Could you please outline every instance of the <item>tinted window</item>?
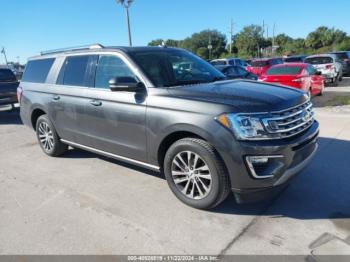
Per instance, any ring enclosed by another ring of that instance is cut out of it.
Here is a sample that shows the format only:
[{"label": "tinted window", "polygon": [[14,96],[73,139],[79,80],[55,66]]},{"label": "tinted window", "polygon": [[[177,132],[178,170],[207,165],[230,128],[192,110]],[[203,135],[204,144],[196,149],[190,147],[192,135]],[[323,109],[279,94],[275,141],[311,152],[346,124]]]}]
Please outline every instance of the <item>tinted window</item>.
[{"label": "tinted window", "polygon": [[259,61],[252,61],[251,64],[252,67],[263,67],[267,65],[268,65],[268,61],[261,61],[257,60]]},{"label": "tinted window", "polygon": [[302,57],[287,57],[289,58],[285,58],[285,62],[291,63],[296,62],[302,62],[303,61]]},{"label": "tinted window", "polygon": [[266,75],[295,75],[301,72],[302,68],[303,67],[297,66],[280,66],[276,67],[273,67],[268,70],[267,69]]},{"label": "tinted window", "polygon": [[246,75],[248,72],[242,67],[237,67],[236,69],[239,74],[242,75]]},{"label": "tinted window", "polygon": [[119,58],[115,56],[102,55],[104,56],[100,56],[96,70],[95,87],[102,88],[109,88],[109,80],[116,77],[131,77],[135,79],[135,81],[138,81],[136,77],[127,65]]},{"label": "tinted window", "polygon": [[237,76],[238,74],[238,73],[235,68],[236,67],[229,67],[228,69],[227,67],[226,74],[232,76]]},{"label": "tinted window", "polygon": [[53,64],[55,59],[53,58],[49,58],[51,59],[47,59],[33,60],[28,62],[25,68],[24,75],[23,73],[22,81],[26,82],[45,83],[49,72]]},{"label": "tinted window", "polygon": [[87,73],[90,57],[91,56],[70,56],[72,57],[67,57],[62,68],[60,73],[58,82],[59,84],[77,86],[87,86],[88,84]]},{"label": "tinted window", "polygon": [[235,65],[236,61],[237,60],[232,60],[234,59],[230,60],[229,61],[230,66],[231,65]]},{"label": "tinted window", "polygon": [[330,57],[310,57],[305,59],[305,63],[314,64],[324,64],[333,63],[333,59]]},{"label": "tinted window", "polygon": [[16,81],[16,78],[13,72],[9,69],[0,69],[0,82]]},{"label": "tinted window", "polygon": [[338,59],[343,60],[348,59],[348,55],[345,51],[344,53],[335,53]]},{"label": "tinted window", "polygon": [[130,52],[130,54],[145,73],[148,76],[155,86],[159,87],[201,83],[219,80],[225,78],[223,74],[205,61],[189,52],[181,50],[165,49],[164,50],[154,51],[140,51]]}]

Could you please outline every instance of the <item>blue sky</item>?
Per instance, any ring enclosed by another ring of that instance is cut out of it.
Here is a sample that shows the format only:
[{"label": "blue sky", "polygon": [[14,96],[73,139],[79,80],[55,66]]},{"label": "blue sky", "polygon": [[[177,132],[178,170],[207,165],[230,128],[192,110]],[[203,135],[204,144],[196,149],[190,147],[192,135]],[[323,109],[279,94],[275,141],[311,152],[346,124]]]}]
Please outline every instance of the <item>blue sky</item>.
[{"label": "blue sky", "polygon": [[[134,45],[146,45],[151,39],[162,38],[182,39],[194,33],[204,29],[217,29],[224,33],[228,32],[230,19],[234,19],[236,32],[246,25],[255,24],[262,24],[263,20],[269,27],[269,32],[272,32],[272,24],[276,22],[276,33],[284,32],[293,37],[305,37],[307,33],[322,25],[339,28],[350,34],[350,0],[250,0],[135,0],[130,10],[133,39]],[[10,61],[17,61],[16,56],[20,57],[21,62],[25,62],[27,58],[44,50],[99,42],[105,45],[127,45],[128,42],[124,11],[121,7],[116,5],[115,0],[1,0],[0,37],[0,47],[5,46]],[[0,64],[5,61],[0,55]]]}]

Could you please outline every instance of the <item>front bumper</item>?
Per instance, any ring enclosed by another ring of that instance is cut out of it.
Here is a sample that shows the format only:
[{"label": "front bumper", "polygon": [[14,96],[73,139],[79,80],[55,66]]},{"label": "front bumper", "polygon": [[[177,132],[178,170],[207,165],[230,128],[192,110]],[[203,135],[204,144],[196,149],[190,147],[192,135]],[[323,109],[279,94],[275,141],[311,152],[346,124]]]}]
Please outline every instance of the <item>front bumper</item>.
[{"label": "front bumper", "polygon": [[[283,189],[290,181],[297,174],[311,161],[317,149],[317,141],[319,130],[319,125],[316,120],[312,126],[303,133],[293,138],[267,141],[259,141],[239,142],[235,141],[231,144],[231,148],[230,152],[219,152],[223,159],[229,172],[232,190],[238,203],[254,202],[266,199],[272,197]],[[276,160],[273,167],[265,170],[271,171],[270,176],[257,177],[251,170],[246,160],[246,156],[279,156]]]},{"label": "front bumper", "polygon": [[1,107],[3,105],[14,105],[12,104],[18,103],[17,100],[17,96],[16,94],[7,96],[5,95],[1,95],[0,93],[0,103]]}]

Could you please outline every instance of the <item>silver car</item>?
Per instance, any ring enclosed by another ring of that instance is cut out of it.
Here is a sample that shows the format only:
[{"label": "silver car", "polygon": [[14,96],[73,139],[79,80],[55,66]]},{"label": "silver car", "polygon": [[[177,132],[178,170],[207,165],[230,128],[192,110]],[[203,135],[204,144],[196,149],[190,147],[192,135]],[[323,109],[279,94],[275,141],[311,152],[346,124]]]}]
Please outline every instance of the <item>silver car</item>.
[{"label": "silver car", "polygon": [[321,72],[325,79],[326,83],[330,83],[334,85],[335,86],[337,86],[339,81],[342,81],[343,74],[342,65],[335,55],[333,54],[322,54],[320,55],[315,55],[309,56],[305,59],[305,63],[312,64],[315,68],[317,70]]}]

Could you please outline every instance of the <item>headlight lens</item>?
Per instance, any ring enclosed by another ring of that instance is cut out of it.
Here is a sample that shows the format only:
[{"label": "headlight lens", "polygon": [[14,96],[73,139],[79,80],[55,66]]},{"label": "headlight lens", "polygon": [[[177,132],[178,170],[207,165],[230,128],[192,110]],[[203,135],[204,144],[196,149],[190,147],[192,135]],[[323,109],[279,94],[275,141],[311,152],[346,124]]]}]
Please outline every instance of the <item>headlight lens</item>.
[{"label": "headlight lens", "polygon": [[261,122],[260,118],[248,115],[230,114],[223,114],[215,118],[218,122],[232,131],[239,140],[248,140],[261,139],[268,138],[268,135]]}]

